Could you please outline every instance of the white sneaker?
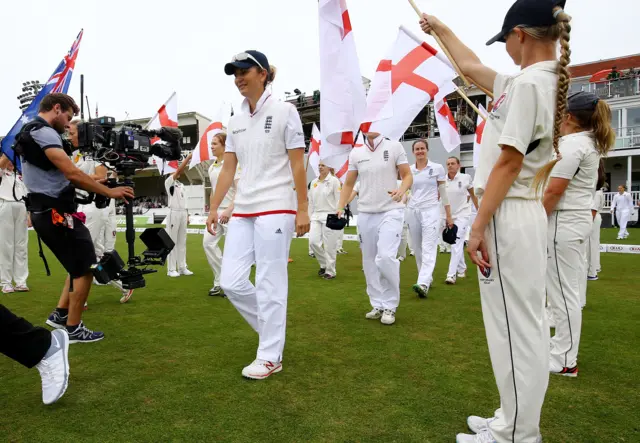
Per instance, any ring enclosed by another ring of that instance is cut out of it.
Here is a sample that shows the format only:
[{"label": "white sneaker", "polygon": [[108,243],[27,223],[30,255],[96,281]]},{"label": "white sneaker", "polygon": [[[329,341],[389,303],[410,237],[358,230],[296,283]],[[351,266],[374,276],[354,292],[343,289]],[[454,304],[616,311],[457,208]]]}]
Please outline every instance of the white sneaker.
[{"label": "white sneaker", "polygon": [[395,322],[395,312],[392,311],[387,309],[388,310],[384,310],[384,311],[381,318],[381,323],[385,325],[393,325]]},{"label": "white sneaker", "polygon": [[16,291],[12,285],[4,285],[2,288],[2,293],[6,294],[13,293]]},{"label": "white sneaker", "polygon": [[167,275],[170,277],[175,278],[180,276],[180,274],[178,272],[174,271],[169,271]]},{"label": "white sneaker", "polygon": [[473,435],[469,434],[458,434],[456,437],[456,443],[497,443],[490,432],[488,430],[481,433]]},{"label": "white sneaker", "polygon": [[272,374],[282,371],[282,363],[275,363],[263,360],[257,359],[248,366],[243,369],[242,373],[243,377],[256,380],[264,379],[268,377]]},{"label": "white sneaker", "polygon": [[181,269],[179,272],[179,274],[185,276],[190,276],[195,274],[189,270],[186,267],[185,269]]},{"label": "white sneaker", "polygon": [[15,292],[29,292],[30,290],[26,284],[17,284],[14,288]]},{"label": "white sneaker", "polygon": [[454,276],[448,276],[445,281],[446,284],[453,285],[456,283],[456,277]]},{"label": "white sneaker", "polygon": [[405,259],[404,257],[398,257],[399,262],[403,262]]},{"label": "white sneaker", "polygon": [[373,310],[366,314],[366,318],[374,320],[379,319],[383,316],[383,313],[384,311],[380,309],[374,308]]},{"label": "white sneaker", "polygon": [[122,293],[123,294],[119,302],[123,304],[128,302],[132,296],[134,291],[133,289],[128,289],[130,290],[123,290]]},{"label": "white sneaker", "polygon": [[468,427],[473,433],[478,434],[487,431],[489,428],[489,424],[497,418],[495,417],[489,418],[485,418],[477,416],[469,416],[467,419],[467,423]]},{"label": "white sneaker", "polygon": [[466,273],[464,272],[460,273],[457,273],[457,278],[463,279],[466,278]]},{"label": "white sneaker", "polygon": [[48,405],[54,403],[64,394],[68,386],[69,372],[68,354],[69,342],[69,337],[66,330],[60,329],[51,332],[51,345],[46,355],[36,366],[40,373],[42,381],[42,392],[43,404]]}]

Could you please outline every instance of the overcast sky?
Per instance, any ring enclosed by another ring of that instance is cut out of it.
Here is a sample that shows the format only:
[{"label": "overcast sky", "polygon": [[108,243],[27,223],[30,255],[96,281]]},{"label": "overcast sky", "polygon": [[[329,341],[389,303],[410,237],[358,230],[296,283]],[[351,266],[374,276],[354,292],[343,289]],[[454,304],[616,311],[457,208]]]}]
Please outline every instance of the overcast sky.
[{"label": "overcast sky", "polygon": [[[85,31],[69,93],[79,102],[79,74],[85,74],[85,90],[94,113],[98,101],[100,114],[113,116],[118,119],[151,116],[173,91],[177,91],[179,112],[197,111],[212,118],[223,102],[238,104],[242,101],[231,78],[224,75],[223,66],[234,54],[249,49],[260,49],[279,70],[273,92],[282,99],[285,92],[298,88],[307,93],[319,88],[317,0],[188,0],[170,1],[24,0],[20,2],[0,1],[3,70],[0,83],[0,134],[5,135],[20,115],[16,97],[21,93],[22,82],[28,80],[46,81],[70,46],[81,28]],[[573,16],[572,48],[574,64],[632,54],[640,52],[635,35],[640,14],[636,0],[618,0],[608,3],[596,0],[568,0],[567,12]],[[512,0],[416,0],[421,8],[440,17],[489,65],[502,72],[512,72],[516,70],[501,44],[486,47],[484,43],[499,30]],[[363,76],[371,78],[378,63],[394,40],[399,25],[403,24],[418,33],[417,17],[407,0],[347,0],[349,8]],[[426,41],[435,45],[429,36],[425,36]]]}]

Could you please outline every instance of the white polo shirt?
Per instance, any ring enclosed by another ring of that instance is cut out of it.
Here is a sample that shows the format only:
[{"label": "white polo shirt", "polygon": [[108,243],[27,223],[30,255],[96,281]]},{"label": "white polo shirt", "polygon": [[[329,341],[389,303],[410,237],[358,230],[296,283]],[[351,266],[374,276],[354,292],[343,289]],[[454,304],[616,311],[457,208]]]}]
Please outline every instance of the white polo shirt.
[{"label": "white polo shirt", "polygon": [[[240,168],[236,168],[236,173],[232,184],[220,205],[218,209],[220,210],[224,210],[228,208],[234,200],[237,191],[236,182],[239,178],[239,174]],[[215,192],[216,187],[219,176],[223,166],[222,162],[218,163],[215,159],[214,162],[209,166],[208,173],[210,179],[212,192]]]},{"label": "white polo shirt", "polygon": [[389,193],[397,188],[397,178],[398,174],[397,167],[404,164],[408,164],[406,153],[401,143],[392,141],[380,136],[373,141],[374,148],[370,148],[367,144],[352,149],[349,158],[349,171],[357,171],[361,185],[358,190],[358,211],[365,213],[378,213],[387,212],[391,210],[404,208],[403,204],[392,199]]},{"label": "white polo shirt", "polygon": [[600,158],[596,148],[593,132],[589,131],[567,135],[561,138],[559,148],[561,155],[561,159],[553,168],[550,177],[570,180],[563,195],[556,206],[555,210],[590,210],[597,182],[599,162]]},{"label": "white polo shirt", "polygon": [[[186,211],[186,198],[184,190],[184,185],[179,181],[174,180],[173,174],[169,174],[165,182],[165,188],[168,200],[168,206],[171,210],[182,211]],[[171,192],[173,187],[173,193]]]},{"label": "white polo shirt", "polygon": [[250,113],[249,102],[245,99],[240,112],[232,117],[229,122],[225,151],[235,153],[242,171],[242,177],[239,181],[235,202],[234,216],[249,217],[278,213],[287,213],[296,214],[297,202],[288,154],[289,149],[305,149],[304,135],[300,118],[294,105],[271,98],[271,91],[266,91],[258,102],[254,113]]},{"label": "white polo shirt", "polygon": [[615,208],[620,211],[625,210],[633,210],[634,206],[630,193],[626,192],[622,194],[616,193],[616,195],[614,196],[611,208],[612,212]]},{"label": "white polo shirt", "polygon": [[451,207],[451,214],[453,219],[470,217],[471,213],[471,204],[469,201],[469,190],[473,188],[472,180],[470,176],[466,174],[458,172],[453,179],[450,179],[448,173],[446,177],[447,193]]},{"label": "white polo shirt", "polygon": [[485,126],[474,183],[476,195],[482,197],[489,176],[501,153],[501,145],[512,146],[524,155],[522,169],[507,193],[506,198],[536,199],[535,191],[531,186],[536,173],[553,158],[553,127],[558,77],[556,71],[558,62],[546,61],[529,66],[514,76],[497,75],[494,85],[495,104]]},{"label": "white polo shirt", "polygon": [[15,172],[8,169],[0,169],[0,200],[3,200],[11,202],[15,202],[14,193],[14,182],[15,184],[15,197],[20,201],[27,193],[26,187],[23,182],[22,177],[19,173],[16,177]]},{"label": "white polo shirt", "polygon": [[341,185],[340,180],[330,174],[323,180],[317,178],[312,181],[309,192],[309,208],[311,215],[311,219],[317,221],[325,221],[329,213],[336,213],[340,197]]},{"label": "white polo shirt", "polygon": [[425,209],[434,207],[439,205],[438,182],[444,182],[446,179],[446,173],[444,167],[440,164],[428,161],[427,166],[423,169],[418,170],[415,164],[411,166],[411,172],[413,175],[413,184],[411,190],[411,198],[408,206],[412,209]]},{"label": "white polo shirt", "polygon": [[599,213],[603,211],[605,201],[604,196],[602,189],[599,190],[598,190],[594,193],[594,197],[591,206],[591,210],[595,210]]}]

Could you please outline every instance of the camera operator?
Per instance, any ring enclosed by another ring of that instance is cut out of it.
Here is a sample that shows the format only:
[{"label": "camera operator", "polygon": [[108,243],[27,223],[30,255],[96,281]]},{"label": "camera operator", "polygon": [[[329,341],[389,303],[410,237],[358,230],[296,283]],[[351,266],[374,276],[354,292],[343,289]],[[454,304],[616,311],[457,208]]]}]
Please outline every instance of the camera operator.
[{"label": "camera operator", "polygon": [[30,290],[27,286],[28,268],[28,240],[27,213],[25,205],[21,199],[26,193],[26,189],[22,181],[21,175],[15,174],[13,163],[4,155],[0,155],[0,283],[2,287],[2,292],[6,294],[16,292],[26,292]]},{"label": "camera operator", "polygon": [[16,147],[21,156],[24,182],[28,190],[28,204],[33,226],[40,239],[47,245],[69,274],[67,278],[57,307],[48,318],[47,324],[58,329],[66,328],[70,338],[70,343],[92,342],[104,339],[104,333],[88,330],[81,321],[83,306],[90,291],[92,279],[91,266],[96,263],[96,255],[89,232],[78,213],[74,200],[76,187],[112,198],[131,200],[134,196],[133,189],[127,187],[109,188],[96,181],[76,167],[70,159],[70,148],[65,146],[60,135],[64,133],[73,117],[80,110],[70,95],[53,93],[44,97],[40,103],[38,116],[24,126],[16,138],[18,143]]}]

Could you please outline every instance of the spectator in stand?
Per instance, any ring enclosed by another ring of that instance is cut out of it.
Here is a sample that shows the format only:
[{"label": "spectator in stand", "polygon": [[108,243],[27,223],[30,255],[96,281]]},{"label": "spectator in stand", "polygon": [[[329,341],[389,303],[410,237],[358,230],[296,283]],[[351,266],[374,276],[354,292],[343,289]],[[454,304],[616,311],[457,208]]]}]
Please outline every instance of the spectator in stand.
[{"label": "spectator in stand", "polygon": [[615,80],[619,79],[621,75],[616,66],[613,66],[611,72],[608,74],[607,79],[608,80]]}]

